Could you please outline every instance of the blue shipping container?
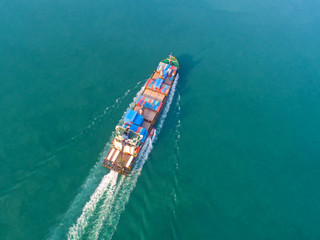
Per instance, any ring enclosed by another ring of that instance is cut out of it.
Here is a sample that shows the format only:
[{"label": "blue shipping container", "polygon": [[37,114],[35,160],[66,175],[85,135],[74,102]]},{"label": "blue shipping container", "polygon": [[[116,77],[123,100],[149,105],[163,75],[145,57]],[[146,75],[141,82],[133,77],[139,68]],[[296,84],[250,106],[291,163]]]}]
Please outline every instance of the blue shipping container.
[{"label": "blue shipping container", "polygon": [[140,115],[141,114],[137,114],[133,122],[135,124],[139,126],[141,126],[144,120],[144,116]]},{"label": "blue shipping container", "polygon": [[137,114],[137,112],[130,109],[126,114],[124,118],[124,122],[130,124],[132,124]]}]

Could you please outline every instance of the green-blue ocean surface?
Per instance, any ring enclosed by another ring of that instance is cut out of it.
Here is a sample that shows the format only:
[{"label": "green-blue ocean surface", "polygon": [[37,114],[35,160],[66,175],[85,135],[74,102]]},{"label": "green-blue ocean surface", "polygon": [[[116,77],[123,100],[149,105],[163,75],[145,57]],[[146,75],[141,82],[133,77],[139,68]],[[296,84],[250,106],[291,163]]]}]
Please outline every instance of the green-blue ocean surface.
[{"label": "green-blue ocean surface", "polygon": [[[292,240],[320,240],[320,107],[320,2],[313,0],[254,1],[218,0],[180,1],[76,0],[1,0],[0,5],[0,240],[67,239],[137,239]],[[149,141],[133,174],[126,178],[100,166],[109,148],[114,128],[160,60],[168,56],[171,51],[181,64],[179,80],[171,97],[171,105],[161,117],[155,141]]]}]

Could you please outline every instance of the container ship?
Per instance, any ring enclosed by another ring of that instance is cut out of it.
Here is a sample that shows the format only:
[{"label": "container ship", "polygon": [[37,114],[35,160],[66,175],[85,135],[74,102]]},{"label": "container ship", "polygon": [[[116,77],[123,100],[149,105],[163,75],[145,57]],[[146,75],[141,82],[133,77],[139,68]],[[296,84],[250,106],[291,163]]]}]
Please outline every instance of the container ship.
[{"label": "container ship", "polygon": [[116,135],[112,142],[111,148],[110,149],[102,164],[105,167],[127,176],[131,171],[140,152],[148,137],[152,137],[155,133],[155,125],[165,105],[173,84],[177,77],[179,69],[179,64],[176,58],[169,54],[169,57],[161,61],[145,84],[141,94],[135,102],[134,107],[126,112],[123,121],[123,125],[116,126]]}]

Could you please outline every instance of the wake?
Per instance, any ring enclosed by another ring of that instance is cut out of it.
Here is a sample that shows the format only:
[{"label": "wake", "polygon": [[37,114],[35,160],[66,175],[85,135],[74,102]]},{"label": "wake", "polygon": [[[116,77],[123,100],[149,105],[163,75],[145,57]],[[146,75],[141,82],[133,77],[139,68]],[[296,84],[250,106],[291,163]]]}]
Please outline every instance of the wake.
[{"label": "wake", "polygon": [[109,174],[105,175],[99,185],[91,196],[89,202],[87,202],[83,209],[81,216],[78,219],[76,223],[73,227],[70,228],[68,236],[68,239],[79,239],[83,233],[84,230],[88,223],[89,219],[93,214],[96,208],[98,203],[106,192],[109,196],[109,198],[112,194],[118,177],[118,173],[113,171],[112,170]]},{"label": "wake", "polygon": [[[67,225],[72,225],[69,229],[67,235],[68,239],[72,240],[85,239],[111,239],[117,227],[121,214],[125,209],[127,203],[140,175],[144,164],[148,158],[149,154],[153,148],[153,144],[156,140],[159,133],[163,126],[164,121],[170,108],[178,81],[179,77],[178,74],[176,80],[173,85],[168,98],[167,103],[158,121],[155,133],[152,139],[149,137],[146,142],[133,168],[131,173],[127,176],[120,175],[113,171],[104,176],[100,173],[105,171],[105,169],[101,167],[101,161],[99,160],[92,170],[86,182],[82,187],[82,191],[88,193],[87,188],[90,189],[94,193],[90,196],[90,200],[83,206],[81,214],[73,225],[70,221],[74,216],[75,208],[80,205],[80,201],[84,197],[81,191],[78,195],[58,227],[62,229]],[[129,105],[129,109],[133,107],[136,100],[141,94],[145,87],[142,87],[135,97],[133,102]],[[110,140],[101,156],[102,159],[107,153],[107,149],[109,149],[111,141]],[[57,230],[56,230],[50,239],[57,239],[60,237]],[[95,191],[91,188],[97,185],[98,178],[102,179]],[[112,140],[114,136],[114,131],[110,139]],[[123,120],[118,123],[121,124]]]}]

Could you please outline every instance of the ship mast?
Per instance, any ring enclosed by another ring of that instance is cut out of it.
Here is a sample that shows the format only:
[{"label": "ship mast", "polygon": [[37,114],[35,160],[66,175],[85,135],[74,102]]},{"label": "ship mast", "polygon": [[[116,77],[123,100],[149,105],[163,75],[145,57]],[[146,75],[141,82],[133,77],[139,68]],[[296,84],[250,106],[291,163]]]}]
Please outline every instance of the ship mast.
[{"label": "ship mast", "polygon": [[173,55],[172,57],[172,52],[170,52],[169,58],[168,62],[169,60],[169,64],[171,64],[172,59]]}]

